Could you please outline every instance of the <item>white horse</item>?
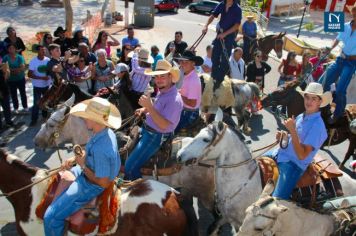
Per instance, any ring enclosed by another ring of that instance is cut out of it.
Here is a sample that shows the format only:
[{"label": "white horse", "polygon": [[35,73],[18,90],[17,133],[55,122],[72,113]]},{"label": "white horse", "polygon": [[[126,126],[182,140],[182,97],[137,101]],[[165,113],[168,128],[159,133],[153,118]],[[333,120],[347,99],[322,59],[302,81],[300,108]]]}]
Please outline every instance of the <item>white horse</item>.
[{"label": "white horse", "polygon": [[[68,100],[66,101],[64,105],[54,112],[45,124],[43,124],[39,132],[35,136],[34,140],[36,147],[43,149],[50,148],[55,148],[64,143],[81,144],[86,144],[88,141],[91,135],[86,126],[85,122],[80,118],[70,115],[69,114],[69,109],[73,104],[74,98],[73,96]],[[158,176],[159,181],[175,188],[181,188],[182,194],[186,191],[194,196],[198,197],[201,202],[208,210],[212,210],[214,206],[214,195],[215,191],[214,178],[214,172],[208,168],[200,166],[185,166],[183,165],[178,173],[168,176]],[[186,146],[193,138],[182,138],[182,147]],[[217,119],[222,119],[222,113],[220,109],[217,115]],[[143,178],[152,178],[152,176],[146,176]]]},{"label": "white horse", "polygon": [[[223,216],[216,225],[218,229],[223,223],[231,223],[236,229],[240,226],[245,216],[245,209],[258,199],[262,189],[261,178],[258,169],[257,163],[251,159],[251,153],[243,141],[239,138],[237,134],[228,127],[222,121],[214,122],[207,127],[201,130],[199,134],[186,146],[179,150],[177,155],[179,161],[184,162],[191,161],[195,159],[199,162],[214,160],[216,161],[215,168],[215,179],[217,195],[217,206]],[[344,173],[340,180],[345,196],[356,195],[356,181]]]},{"label": "white horse", "polygon": [[331,215],[323,215],[313,211],[302,208],[292,202],[283,200],[279,200],[270,196],[274,189],[273,183],[269,183],[265,187],[260,197],[257,201],[247,208],[246,212],[246,216],[238,232],[237,236],[256,236],[263,235],[286,236],[284,235],[293,236],[306,235],[321,236],[330,235],[334,232],[335,218]]}]

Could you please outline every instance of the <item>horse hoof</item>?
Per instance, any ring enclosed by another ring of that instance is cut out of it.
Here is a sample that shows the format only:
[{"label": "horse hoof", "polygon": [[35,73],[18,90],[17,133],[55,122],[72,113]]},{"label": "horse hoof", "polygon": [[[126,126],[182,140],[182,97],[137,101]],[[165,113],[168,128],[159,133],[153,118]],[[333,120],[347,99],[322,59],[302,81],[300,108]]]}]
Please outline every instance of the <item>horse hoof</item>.
[{"label": "horse hoof", "polygon": [[243,130],[243,131],[246,135],[250,135],[251,131],[252,131],[250,127],[248,127]]}]

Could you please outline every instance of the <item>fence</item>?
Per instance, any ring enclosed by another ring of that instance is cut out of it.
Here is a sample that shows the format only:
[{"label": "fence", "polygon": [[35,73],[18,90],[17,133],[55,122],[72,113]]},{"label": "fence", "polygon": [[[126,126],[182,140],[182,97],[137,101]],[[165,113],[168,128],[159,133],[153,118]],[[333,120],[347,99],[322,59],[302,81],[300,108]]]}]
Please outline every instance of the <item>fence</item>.
[{"label": "fence", "polygon": [[248,12],[251,13],[256,16],[256,22],[261,30],[259,31],[261,32],[264,37],[267,30],[269,19],[261,13],[261,12],[260,8],[251,6],[245,1],[241,1],[241,6],[244,12]]},{"label": "fence", "polygon": [[96,34],[96,30],[101,26],[102,23],[101,14],[99,10],[95,15],[91,15],[89,11],[88,10],[88,14],[87,18],[82,25],[84,28],[84,32],[85,34],[88,38],[91,45],[93,44],[95,35]]}]

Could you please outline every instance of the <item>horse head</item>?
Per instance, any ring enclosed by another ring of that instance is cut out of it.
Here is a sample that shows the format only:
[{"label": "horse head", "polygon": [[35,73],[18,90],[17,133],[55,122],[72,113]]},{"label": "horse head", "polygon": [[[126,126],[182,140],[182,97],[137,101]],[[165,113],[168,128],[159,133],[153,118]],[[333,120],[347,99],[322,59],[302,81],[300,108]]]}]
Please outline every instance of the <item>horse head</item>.
[{"label": "horse head", "polygon": [[285,206],[278,204],[274,198],[270,196],[274,189],[273,181],[268,182],[258,200],[253,204],[246,209],[246,215],[237,235],[240,236],[244,236],[271,235],[269,236],[275,235],[274,229],[278,216],[289,209]]},{"label": "horse head", "polygon": [[41,109],[51,109],[55,107],[59,102],[63,94],[66,89],[68,82],[67,82],[63,80],[61,83],[53,83],[51,87],[45,93],[40,99],[38,104]]},{"label": "horse head", "polygon": [[[69,115],[70,108],[74,105],[75,95],[73,94],[64,104],[60,106],[58,110],[53,113],[47,121],[41,128],[34,138],[35,146],[41,148],[55,147],[64,142],[69,141],[73,141],[72,137],[73,133],[81,133],[87,130],[85,123],[82,119],[73,117]],[[83,135],[83,139],[89,138],[89,135],[85,135],[86,133]],[[71,122],[68,122],[69,118]],[[78,144],[83,144],[82,142]]]},{"label": "horse head", "polygon": [[301,83],[297,80],[293,80],[295,81],[287,82],[281,86],[278,87],[273,91],[262,98],[261,101],[262,106],[265,108],[269,106],[286,105],[293,99],[295,99],[295,95],[300,93],[295,90],[297,86]]},{"label": "horse head", "polygon": [[278,58],[282,58],[283,42],[283,38],[286,34],[286,32],[282,33],[282,32],[278,34],[269,35],[263,38],[258,39],[258,49],[262,52],[262,56],[263,60],[267,61],[268,59],[268,54],[270,53],[272,49],[275,51]]}]

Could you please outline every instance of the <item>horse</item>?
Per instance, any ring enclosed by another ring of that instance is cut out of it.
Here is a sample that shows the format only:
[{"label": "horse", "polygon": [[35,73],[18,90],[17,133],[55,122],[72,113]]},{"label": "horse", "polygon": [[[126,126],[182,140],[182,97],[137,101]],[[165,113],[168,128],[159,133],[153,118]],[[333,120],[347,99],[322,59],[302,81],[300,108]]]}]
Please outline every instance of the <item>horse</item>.
[{"label": "horse", "polygon": [[267,61],[269,56],[268,56],[272,49],[275,51],[278,58],[282,58],[283,44],[283,37],[287,34],[284,32],[285,33],[279,32],[281,33],[277,34],[268,35],[262,38],[252,40],[250,45],[249,52],[243,55],[248,55],[247,58],[243,58],[246,63],[250,62],[251,61],[251,57],[249,56],[253,55],[256,50],[260,50],[262,53],[262,60]]},{"label": "horse", "polygon": [[220,107],[224,109],[231,107],[234,108],[238,123],[237,129],[243,128],[242,129],[245,134],[249,134],[251,132],[251,128],[249,127],[250,113],[247,109],[248,105],[260,95],[260,90],[257,84],[250,82],[241,81],[229,78],[227,75],[224,79],[219,88],[213,93],[213,78],[208,74],[204,74],[200,76],[202,84],[202,98],[201,105],[202,111],[214,112]]},{"label": "horse", "polygon": [[345,231],[342,227],[347,227],[347,223],[352,223],[349,219],[342,223],[337,214],[323,214],[303,208],[290,201],[280,200],[270,196],[274,188],[273,180],[267,184],[258,200],[246,209],[246,216],[236,236],[250,236],[269,235],[282,236],[286,235],[290,236],[307,235],[323,236],[328,235],[334,235],[337,231],[339,236],[342,232]]},{"label": "horse", "polygon": [[[278,88],[261,99],[261,103],[263,108],[280,105],[286,106],[287,108],[288,117],[297,116],[305,111],[304,100],[300,93],[296,91],[296,87],[299,86],[300,82],[296,80],[294,81],[288,82]],[[352,133],[349,125],[351,121],[349,120],[347,110],[344,115],[337,120],[335,124],[330,125],[327,121],[330,112],[328,107],[326,107],[321,109],[321,114],[325,125],[328,131],[328,139],[323,143],[322,147],[333,145],[337,145],[349,139],[349,146],[343,161],[338,165],[342,168],[349,158],[355,153],[356,147],[356,134]]]},{"label": "horse", "polygon": [[[196,159],[195,163],[202,163],[213,160],[217,163],[213,166],[215,170],[216,196],[216,204],[222,216],[222,217],[216,224],[215,233],[223,223],[231,223],[236,229],[240,226],[245,216],[245,209],[255,201],[261,193],[262,189],[261,177],[258,173],[258,164],[252,158],[251,154],[245,143],[241,140],[237,134],[221,121],[216,121],[201,130],[199,134],[186,146],[181,148],[177,154],[178,161],[188,163]],[[356,181],[345,173],[339,179],[345,195],[345,196],[356,195]]]},{"label": "horse", "polygon": [[[89,99],[94,96],[81,90],[77,85],[66,81],[63,81],[57,85],[52,85],[51,87],[39,101],[39,107],[42,109],[49,109],[53,108],[60,103],[65,101],[69,99],[75,93],[75,98],[74,105],[84,100]],[[125,119],[133,115],[134,111],[129,100],[125,94],[121,91],[117,92],[107,87],[109,94],[104,94],[100,96],[106,98],[117,107],[120,111],[122,118]]]},{"label": "horse", "polygon": [[[145,234],[154,235],[170,235],[174,236],[185,235],[197,235],[197,225],[191,224],[192,222],[196,222],[196,214],[187,214],[190,209],[179,201],[180,193],[168,186],[153,180],[135,181],[131,186],[126,189],[121,189],[121,194],[117,194],[119,206],[116,214],[117,218],[113,228],[109,235],[141,235]],[[43,226],[36,216],[35,212],[37,207],[45,193],[50,181],[50,177],[39,183],[7,197],[15,210],[16,228],[19,235],[43,235]],[[22,161],[15,156],[7,153],[0,148],[0,190],[4,193],[9,193],[48,176],[47,170],[37,168]]]}]

